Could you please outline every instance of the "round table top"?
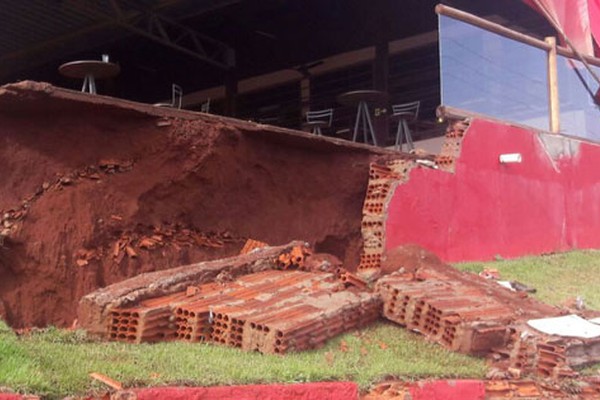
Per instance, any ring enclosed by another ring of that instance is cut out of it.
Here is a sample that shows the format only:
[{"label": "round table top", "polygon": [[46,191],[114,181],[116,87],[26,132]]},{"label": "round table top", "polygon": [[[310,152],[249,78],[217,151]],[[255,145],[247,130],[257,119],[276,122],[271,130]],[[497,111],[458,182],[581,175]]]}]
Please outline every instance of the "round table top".
[{"label": "round table top", "polygon": [[97,60],[82,60],[78,61],[74,61],[63,64],[59,67],[59,72],[66,77],[75,78],[85,78],[86,75],[92,75],[96,78],[100,79],[113,77],[119,74],[120,70],[120,66],[114,63]]},{"label": "round table top", "polygon": [[389,95],[388,93],[376,90],[357,90],[348,92],[338,95],[336,99],[338,103],[347,106],[356,106],[361,102],[365,102],[371,105],[380,106],[387,105],[389,99]]}]

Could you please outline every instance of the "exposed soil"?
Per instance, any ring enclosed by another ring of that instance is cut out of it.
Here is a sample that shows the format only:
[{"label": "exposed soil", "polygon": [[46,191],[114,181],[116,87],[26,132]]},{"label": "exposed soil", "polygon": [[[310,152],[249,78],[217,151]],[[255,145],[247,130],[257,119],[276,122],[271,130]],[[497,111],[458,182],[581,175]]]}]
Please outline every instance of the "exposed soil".
[{"label": "exposed soil", "polygon": [[71,92],[65,97],[55,88],[23,83],[0,89],[0,214],[3,232],[0,250],[0,312],[13,327],[53,324],[63,326],[73,322],[79,298],[90,291],[140,273],[237,254],[248,237],[276,245],[299,239],[311,242],[316,250],[335,254],[351,270],[357,265],[361,244],[360,231],[361,213],[368,177],[368,165],[377,155],[357,146],[343,146],[322,139],[288,133],[222,118],[186,113],[185,118],[158,118],[151,109],[142,112],[131,104],[114,100],[109,105],[83,99],[92,97]]}]

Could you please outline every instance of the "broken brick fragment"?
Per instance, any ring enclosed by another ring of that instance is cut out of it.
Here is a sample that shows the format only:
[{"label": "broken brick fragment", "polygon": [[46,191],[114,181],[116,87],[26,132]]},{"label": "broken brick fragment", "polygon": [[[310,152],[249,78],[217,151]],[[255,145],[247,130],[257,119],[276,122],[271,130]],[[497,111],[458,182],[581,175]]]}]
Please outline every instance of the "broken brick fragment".
[{"label": "broken brick fragment", "polygon": [[259,241],[252,239],[247,239],[243,247],[240,251],[240,254],[246,254],[250,253],[250,252],[260,248],[268,247],[268,244],[264,242]]}]

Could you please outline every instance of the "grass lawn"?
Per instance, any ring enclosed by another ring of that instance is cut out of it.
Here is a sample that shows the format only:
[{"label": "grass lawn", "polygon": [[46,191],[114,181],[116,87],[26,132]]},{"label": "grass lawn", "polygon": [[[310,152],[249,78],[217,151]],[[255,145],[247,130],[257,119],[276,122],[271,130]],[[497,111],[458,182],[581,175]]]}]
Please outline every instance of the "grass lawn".
[{"label": "grass lawn", "polygon": [[319,350],[280,356],[244,352],[220,346],[176,342],[147,345],[94,342],[87,339],[84,332],[59,330],[51,328],[19,339],[4,325],[0,334],[0,386],[8,386],[18,390],[41,394],[50,398],[59,398],[97,388],[87,375],[92,372],[100,372],[120,381],[126,386],[142,386],[172,384],[195,385],[240,384],[266,382],[301,382],[327,380],[355,380],[365,389],[371,383],[384,377],[397,376],[412,378],[433,376],[454,377],[482,377],[486,369],[483,361],[448,351],[390,323],[380,323],[359,332],[348,333],[330,341],[325,347]]},{"label": "grass lawn", "polygon": [[562,305],[578,296],[582,296],[587,307],[591,309],[600,309],[600,258],[600,250],[587,250],[583,251],[574,251],[534,257],[526,257],[510,260],[503,260],[491,262],[477,262],[454,265],[460,269],[477,273],[481,272],[485,267],[498,269],[502,280],[515,280],[534,287],[538,290],[535,296],[540,300],[553,305]]},{"label": "grass lawn", "polygon": [[[176,342],[150,345],[132,345],[91,341],[82,331],[68,331],[51,328],[18,338],[0,320],[0,386],[7,386],[19,391],[39,394],[49,398],[61,398],[69,394],[82,394],[102,387],[91,380],[87,374],[98,371],[120,381],[126,386],[140,386],[172,384],[191,385],[239,384],[277,382],[300,382],[326,380],[355,380],[365,389],[372,383],[387,377],[417,378],[426,377],[483,377],[487,368],[482,360],[449,352],[438,345],[426,342],[423,337],[409,332],[393,324],[381,322],[361,331],[341,335],[319,350],[282,356],[247,353],[224,347]],[[589,308],[600,308],[600,264],[598,251],[580,251],[537,257],[530,257],[514,260],[479,263],[468,263],[457,265],[460,269],[478,272],[487,267],[498,269],[503,279],[517,280],[537,288],[540,299],[553,304],[561,304],[566,300],[581,294]]]}]

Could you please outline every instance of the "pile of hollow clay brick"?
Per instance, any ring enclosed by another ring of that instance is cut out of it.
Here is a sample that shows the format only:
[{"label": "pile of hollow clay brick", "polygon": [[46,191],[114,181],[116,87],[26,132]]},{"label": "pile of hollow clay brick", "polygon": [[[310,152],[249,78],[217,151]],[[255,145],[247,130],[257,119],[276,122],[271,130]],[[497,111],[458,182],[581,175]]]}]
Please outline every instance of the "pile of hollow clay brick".
[{"label": "pile of hollow clay brick", "polygon": [[600,397],[600,383],[596,380],[589,378],[569,381],[564,381],[560,383],[543,380],[491,380],[485,382],[486,399],[490,400],[513,399],[585,399],[596,399]]},{"label": "pile of hollow clay brick", "polygon": [[541,376],[553,378],[569,378],[579,375],[572,369],[600,362],[600,338],[582,339],[548,335],[531,328],[524,322],[513,325],[510,329],[511,333],[509,343],[504,347],[495,350],[495,358],[508,361],[509,367],[516,369],[524,373],[533,373]]},{"label": "pile of hollow clay brick", "polygon": [[283,353],[321,347],[326,340],[343,332],[369,324],[379,317],[381,303],[378,294],[355,290],[345,290],[344,285],[332,274],[288,270],[284,271],[270,270],[240,277],[236,281],[223,284],[211,283],[189,288],[184,292],[142,301],[135,307],[112,309],[108,330],[110,339],[137,343],[150,341],[177,340],[212,343],[267,353]]},{"label": "pile of hollow clay brick", "polygon": [[576,377],[575,368],[600,362],[600,338],[584,339],[546,335],[528,326],[526,321],[530,319],[557,316],[561,311],[529,298],[525,293],[514,292],[501,287],[494,280],[485,280],[476,276],[468,277],[450,267],[437,266],[437,270],[427,268],[408,273],[399,271],[379,279],[375,290],[382,295],[384,317],[403,326],[419,332],[450,350],[479,355],[490,355],[497,365],[519,375],[532,373],[541,376],[555,379]]},{"label": "pile of hollow clay brick", "polygon": [[[361,230],[363,241],[363,248],[358,269],[380,268],[385,244],[385,222],[387,218],[388,205],[397,186],[407,181],[411,170],[420,167],[421,161],[429,159],[411,155],[406,155],[399,159],[377,163],[372,163],[370,166],[368,186],[362,212],[363,216]],[[451,122],[447,129],[443,146],[439,155],[435,156],[428,166],[448,172],[454,172],[456,158],[460,155],[461,146],[464,135],[469,126],[469,120]]]},{"label": "pile of hollow clay brick", "polygon": [[379,279],[376,289],[382,296],[384,304],[383,314],[385,318],[418,332],[454,351],[473,354],[485,354],[495,347],[502,346],[508,342],[507,324],[511,322],[515,316],[515,309],[489,296],[479,288],[463,284],[462,282],[431,277],[425,280],[416,280],[412,274],[395,273]]},{"label": "pile of hollow clay brick", "polygon": [[[483,381],[465,380],[439,380],[410,382],[400,381],[388,381],[377,384],[364,396],[360,398],[363,400],[401,400],[433,398],[438,399],[447,398],[476,398],[490,400],[515,399],[530,400],[553,399],[596,399],[600,397],[600,382],[596,379],[587,378],[560,382],[550,382],[546,380],[487,380]],[[479,391],[480,396],[466,394]],[[480,393],[479,388],[483,389],[484,393]]]}]

